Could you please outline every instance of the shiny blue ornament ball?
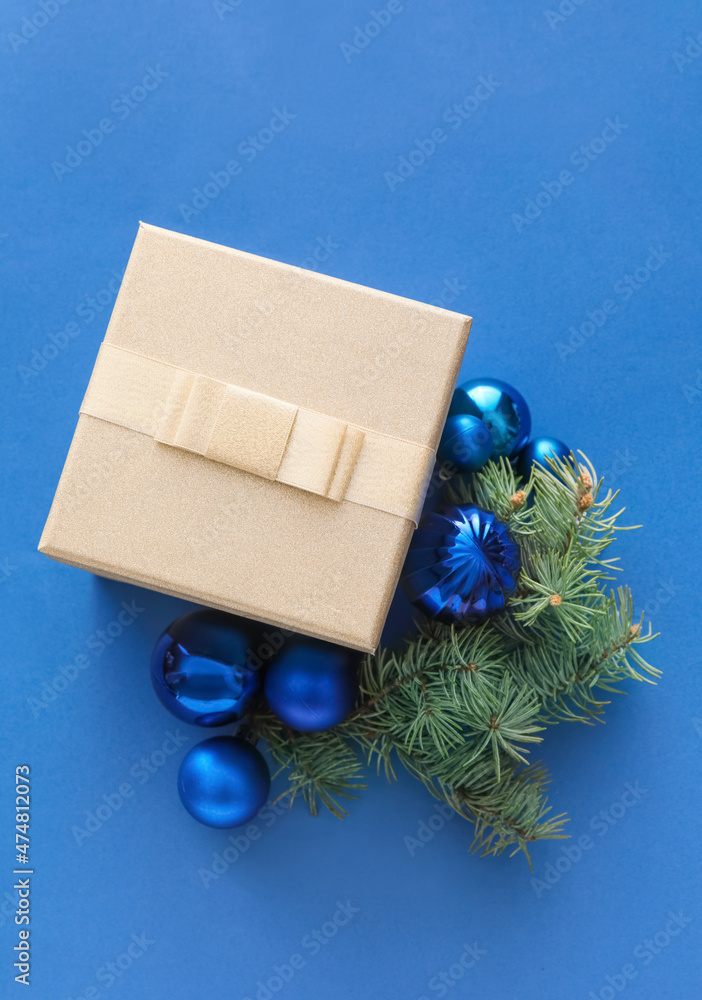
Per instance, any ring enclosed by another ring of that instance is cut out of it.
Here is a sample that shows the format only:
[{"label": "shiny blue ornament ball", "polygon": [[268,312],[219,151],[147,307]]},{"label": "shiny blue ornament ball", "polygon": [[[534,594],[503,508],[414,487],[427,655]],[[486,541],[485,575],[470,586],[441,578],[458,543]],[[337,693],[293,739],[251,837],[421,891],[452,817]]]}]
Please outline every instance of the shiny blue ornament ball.
[{"label": "shiny blue ornament ball", "polygon": [[185,722],[208,727],[225,725],[239,720],[245,715],[261,686],[260,674],[250,665],[251,655],[257,639],[256,627],[243,619],[213,610],[201,610],[180,617],[169,626],[157,642],[152,655],[151,674],[154,688],[163,705],[175,716]]},{"label": "shiny blue ornament ball", "polygon": [[449,417],[461,414],[471,415],[481,420],[488,426],[493,442],[490,458],[513,457],[527,442],[531,428],[531,418],[529,409],[522,395],[512,386],[500,380],[483,378],[470,380],[460,386],[455,390],[449,412]]},{"label": "shiny blue ornament ball", "polygon": [[475,416],[463,413],[450,416],[447,420],[437,453],[440,462],[450,464],[456,467],[456,471],[462,473],[478,471],[486,464],[490,457],[493,447],[493,438],[486,424]]},{"label": "shiny blue ornament ball", "polygon": [[251,820],[267,800],[270,789],[270,771],[261,753],[246,740],[230,736],[217,736],[205,740],[191,749],[182,760],[178,776],[178,789],[183,806],[196,820],[211,827],[226,828],[238,826]]},{"label": "shiny blue ornament ball", "polygon": [[360,655],[350,649],[312,638],[296,637],[287,640],[285,645],[269,666],[265,680],[265,696],[271,711],[290,728],[304,732],[315,732],[329,729],[343,721],[354,706],[359,693],[358,667]]},{"label": "shiny blue ornament ball", "polygon": [[530,476],[533,464],[538,461],[547,471],[549,467],[545,459],[548,457],[567,458],[572,451],[561,441],[550,437],[539,437],[527,443],[518,456],[516,464],[516,469],[519,475],[526,479]]},{"label": "shiny blue ornament ball", "polygon": [[471,504],[450,507],[442,513],[431,513],[423,518],[413,537],[403,571],[402,582],[409,599],[428,616],[448,624],[464,624],[480,620],[503,609],[507,598],[515,592],[517,579],[521,566],[518,546],[512,539],[505,524],[494,515]]}]

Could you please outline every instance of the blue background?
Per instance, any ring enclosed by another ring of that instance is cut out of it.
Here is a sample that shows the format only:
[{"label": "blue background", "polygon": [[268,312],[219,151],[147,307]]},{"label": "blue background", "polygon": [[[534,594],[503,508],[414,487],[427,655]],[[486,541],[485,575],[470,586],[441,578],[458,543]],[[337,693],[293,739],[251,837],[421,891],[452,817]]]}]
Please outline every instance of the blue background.
[{"label": "blue background", "polygon": [[[565,997],[698,997],[700,976],[699,795],[702,754],[702,662],[696,649],[699,615],[702,359],[698,322],[702,47],[688,39],[702,31],[702,4],[670,0],[665,4],[584,0],[544,8],[544,0],[406,1],[385,26],[346,49],[370,18],[368,2],[315,0],[152,1],[44,0],[5,0],[0,15],[3,168],[0,237],[2,291],[2,706],[0,710],[0,995],[22,994],[12,979],[14,765],[30,764],[33,790],[33,995],[42,1000],[88,997],[252,999],[294,952],[306,960],[276,994],[284,997],[485,997],[548,1000]],[[659,686],[634,685],[608,709],[606,726],[558,726],[537,752],[553,771],[552,804],[571,815],[572,841],[537,844],[531,873],[522,856],[483,860],[467,853],[470,829],[455,818],[418,849],[411,840],[436,811],[432,799],[408,776],[391,786],[374,776],[346,822],[308,816],[302,803],[260,828],[262,834],[205,886],[202,873],[229,844],[228,834],[197,826],[179,805],[175,784],[179,760],[201,733],[176,723],[152,696],[146,663],[162,627],[187,607],[183,602],[98,579],[35,553],[75,425],[79,406],[140,220],[426,301],[436,301],[449,283],[459,291],[452,307],[475,317],[463,374],[499,376],[518,386],[531,404],[535,433],[551,433],[584,450],[623,498],[629,523],[645,525],[619,542],[625,578],[663,636],[647,649],[664,674]],[[117,811],[78,845],[74,830],[126,781],[134,790]],[[194,214],[193,196],[234,158],[243,167],[225,188]],[[388,175],[438,127],[446,138],[401,182]],[[295,117],[255,156],[237,149],[267,126],[276,108]],[[108,116],[113,127],[67,172],[55,166]],[[96,638],[133,599],[142,612],[101,650]],[[133,936],[146,935],[146,950],[110,980],[105,965],[123,955]],[[457,129],[450,108],[475,94],[482,75],[490,85]],[[52,701],[39,701],[62,667],[71,679]],[[347,899],[357,911],[336,933],[328,922]],[[326,922],[329,933],[316,953],[302,941]],[[323,262],[310,257],[320,239],[337,245]],[[177,728],[186,740],[170,755],[161,746]],[[587,835],[591,845],[566,859],[562,848]],[[472,969],[458,966],[466,944],[479,949]],[[668,911],[682,914],[680,932],[667,938]],[[619,133],[608,143],[597,142],[609,117]],[[138,90],[150,67],[159,86]],[[89,656],[86,669],[70,670],[80,653]],[[659,934],[655,953],[639,945]],[[563,169],[573,178],[557,193]]]}]

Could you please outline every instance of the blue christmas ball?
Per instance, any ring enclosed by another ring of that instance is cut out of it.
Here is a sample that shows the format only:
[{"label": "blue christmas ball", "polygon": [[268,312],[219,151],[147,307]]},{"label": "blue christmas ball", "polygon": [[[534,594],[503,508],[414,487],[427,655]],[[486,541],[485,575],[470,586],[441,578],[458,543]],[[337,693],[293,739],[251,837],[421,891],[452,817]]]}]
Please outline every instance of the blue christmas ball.
[{"label": "blue christmas ball", "polygon": [[265,679],[265,695],[270,709],[280,720],[293,729],[304,732],[325,731],[342,722],[353,708],[359,692],[358,667],[360,655],[352,650],[323,641],[299,636],[289,639],[269,667]]},{"label": "blue christmas ball", "polygon": [[489,459],[493,448],[493,438],[486,424],[475,416],[463,413],[450,416],[447,420],[437,453],[438,461],[455,466],[457,471],[461,473],[479,471]]},{"label": "blue christmas ball", "polygon": [[442,513],[431,513],[423,518],[413,537],[403,571],[403,585],[411,601],[429,616],[449,624],[463,624],[481,619],[504,609],[506,599],[514,593],[521,565],[518,546],[512,539],[505,524],[492,513],[470,504],[450,507]]},{"label": "blue christmas ball", "polygon": [[531,427],[531,416],[525,400],[517,390],[501,380],[484,378],[472,380],[461,385],[455,390],[449,412],[449,417],[461,414],[471,415],[483,421],[487,426],[491,434],[493,442],[490,458],[510,457],[516,454],[527,442]]},{"label": "blue christmas ball", "polygon": [[516,464],[516,469],[519,475],[526,479],[529,478],[533,464],[538,461],[548,471],[549,467],[545,459],[549,457],[567,458],[571,451],[563,442],[557,439],[548,437],[539,437],[527,443],[518,456]]},{"label": "blue christmas ball", "polygon": [[188,723],[209,727],[224,725],[240,720],[246,713],[261,686],[260,674],[250,664],[257,637],[256,627],[243,619],[213,610],[201,610],[180,617],[169,626],[157,642],[152,655],[151,674],[154,688],[163,705],[176,717]]},{"label": "blue christmas ball", "polygon": [[242,825],[252,819],[267,800],[270,788],[270,773],[265,760],[259,751],[246,740],[230,736],[217,736],[205,740],[191,749],[182,760],[178,776],[178,789],[183,806],[196,820],[211,827],[226,828]]}]

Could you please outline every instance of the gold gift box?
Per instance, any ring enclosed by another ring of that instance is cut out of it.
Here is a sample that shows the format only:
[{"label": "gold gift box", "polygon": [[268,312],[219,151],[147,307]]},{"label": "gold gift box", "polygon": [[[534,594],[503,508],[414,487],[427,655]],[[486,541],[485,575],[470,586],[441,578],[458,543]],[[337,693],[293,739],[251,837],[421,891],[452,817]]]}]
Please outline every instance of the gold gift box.
[{"label": "gold gift box", "polygon": [[141,224],[79,417],[78,424],[39,547],[48,556],[89,571],[366,651],[376,649],[419,512],[470,329],[469,317],[151,226]]}]

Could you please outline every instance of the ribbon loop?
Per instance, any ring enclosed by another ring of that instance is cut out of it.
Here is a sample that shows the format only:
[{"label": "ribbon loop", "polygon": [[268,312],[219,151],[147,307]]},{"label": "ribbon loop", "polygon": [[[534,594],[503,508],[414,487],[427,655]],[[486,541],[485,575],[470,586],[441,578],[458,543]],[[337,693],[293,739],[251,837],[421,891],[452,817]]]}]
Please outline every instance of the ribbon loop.
[{"label": "ribbon loop", "polygon": [[[338,468],[346,436],[348,425],[341,421],[310,410],[298,410],[288,443],[277,476],[280,481],[328,497]],[[334,499],[343,500],[343,493],[339,495],[338,480]],[[344,460],[348,464],[348,454]]]},{"label": "ribbon loop", "polygon": [[268,479],[276,479],[280,464],[297,411],[296,406],[243,388],[223,384],[223,396],[220,409],[216,417],[205,455],[209,458]]},{"label": "ribbon loop", "polygon": [[339,419],[253,391],[181,369],[108,344],[103,344],[80,412],[152,436],[158,443],[188,451],[233,468],[310,492],[336,502],[352,501],[417,521],[435,454],[427,447],[362,428]]}]

